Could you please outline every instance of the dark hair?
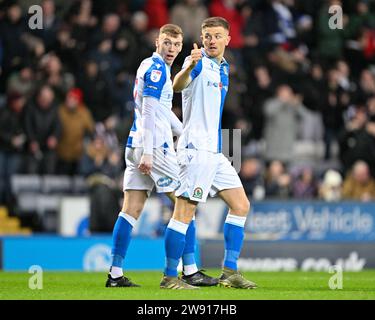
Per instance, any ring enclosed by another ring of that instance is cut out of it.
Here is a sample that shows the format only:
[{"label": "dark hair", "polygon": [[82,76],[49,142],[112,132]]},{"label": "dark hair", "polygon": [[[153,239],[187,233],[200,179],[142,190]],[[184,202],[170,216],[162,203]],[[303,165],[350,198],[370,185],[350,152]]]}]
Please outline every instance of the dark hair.
[{"label": "dark hair", "polygon": [[222,27],[227,30],[229,31],[230,29],[229,24],[227,20],[221,17],[211,17],[204,20],[201,27],[203,29],[211,27]]},{"label": "dark hair", "polygon": [[164,24],[160,29],[159,34],[164,34],[162,33],[169,35],[173,37],[177,37],[179,35],[183,36],[183,32],[181,28],[178,26],[174,24]]}]

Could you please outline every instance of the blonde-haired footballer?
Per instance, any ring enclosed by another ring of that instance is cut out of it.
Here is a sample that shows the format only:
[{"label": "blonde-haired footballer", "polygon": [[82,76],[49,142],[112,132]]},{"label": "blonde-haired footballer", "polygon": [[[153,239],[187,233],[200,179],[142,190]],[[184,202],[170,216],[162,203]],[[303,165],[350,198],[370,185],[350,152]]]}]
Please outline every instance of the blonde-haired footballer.
[{"label": "blonde-haired footballer", "polygon": [[[142,211],[147,198],[155,186],[157,192],[166,194],[174,201],[174,191],[179,185],[179,169],[176,158],[173,141],[173,135],[179,136],[182,131],[182,124],[172,111],[172,105],[173,91],[170,70],[172,64],[177,56],[181,52],[183,43],[183,32],[178,25],[168,24],[161,27],[156,43],[156,50],[151,57],[144,60],[138,68],[134,87],[135,117],[127,142],[125,154],[126,166],[124,177],[124,203],[113,230],[112,264],[105,287],[134,287],[138,286],[123,275],[123,263],[131,238],[131,231]],[[218,280],[210,277],[197,269],[194,256],[195,246],[195,226],[193,220],[189,229],[189,240],[184,249],[183,262],[185,275],[191,281],[198,281],[200,285],[216,285]],[[190,286],[185,282],[181,281],[180,286]]]}]

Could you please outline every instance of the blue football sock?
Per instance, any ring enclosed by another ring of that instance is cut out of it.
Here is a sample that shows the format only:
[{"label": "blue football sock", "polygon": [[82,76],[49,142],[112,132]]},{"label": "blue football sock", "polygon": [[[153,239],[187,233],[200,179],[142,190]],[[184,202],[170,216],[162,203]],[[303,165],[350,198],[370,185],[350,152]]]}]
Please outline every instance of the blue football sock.
[{"label": "blue football sock", "polygon": [[198,270],[195,259],[195,251],[196,237],[196,233],[195,220],[192,220],[189,225],[186,235],[185,246],[182,258],[183,262],[184,274],[186,275],[190,275],[196,273]]},{"label": "blue football sock", "polygon": [[119,215],[114,227],[113,234],[113,238],[112,255],[113,257],[112,262],[112,266],[122,268],[124,258],[125,258],[128,247],[131,240],[131,233],[134,225],[136,221],[136,219],[129,215],[125,213],[121,212]]},{"label": "blue football sock", "polygon": [[166,230],[165,235],[165,243],[166,265],[164,271],[164,275],[171,277],[177,277],[178,273],[177,269],[179,262],[184,250],[186,233],[189,225],[174,219],[171,219]]},{"label": "blue football sock", "polygon": [[237,271],[237,261],[239,257],[243,242],[244,236],[244,225],[247,217],[242,217],[229,214],[228,213],[224,226],[225,253],[224,260],[224,267],[232,269]]}]

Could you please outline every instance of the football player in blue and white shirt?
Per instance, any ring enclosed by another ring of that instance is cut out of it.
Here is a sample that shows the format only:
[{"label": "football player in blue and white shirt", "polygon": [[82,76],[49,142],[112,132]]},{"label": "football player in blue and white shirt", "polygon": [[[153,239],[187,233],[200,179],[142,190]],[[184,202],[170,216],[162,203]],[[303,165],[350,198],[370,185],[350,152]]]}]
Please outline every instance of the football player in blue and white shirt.
[{"label": "football player in blue and white shirt", "polygon": [[176,76],[173,83],[174,91],[182,91],[183,113],[183,132],[179,139],[177,156],[180,167],[180,185],[175,194],[177,198],[173,215],[168,225],[165,238],[166,246],[166,266],[164,272],[164,277],[160,285],[163,288],[168,288],[167,284],[177,276],[177,265],[183,251],[184,245],[186,239],[185,235],[199,202],[205,202],[208,195],[213,196],[217,195],[225,201],[229,210],[224,226],[225,251],[223,271],[218,281],[224,286],[248,289],[257,287],[254,283],[244,278],[237,270],[237,263],[243,242],[245,221],[250,208],[250,204],[238,175],[227,159],[222,153],[221,120],[225,98],[228,90],[229,80],[229,66],[224,57],[224,51],[230,40],[228,22],[220,17],[213,17],[205,20],[202,25],[202,40],[204,48],[199,49],[195,43],[190,55],[185,61],[183,68]]},{"label": "football player in blue and white shirt", "polygon": [[[182,49],[183,34],[181,28],[175,25],[167,24],[161,28],[156,43],[156,50],[151,57],[144,60],[137,71],[134,89],[135,115],[133,124],[127,142],[125,155],[126,167],[123,186],[124,194],[124,203],[113,230],[113,246],[112,251],[113,259],[106,286],[111,287],[128,287],[137,286],[127,278],[123,276],[123,263],[131,237],[131,231],[142,211],[146,200],[155,186],[157,192],[165,193],[174,201],[174,191],[179,185],[179,169],[174,148],[173,135],[179,136],[182,131],[182,124],[172,111],[172,104],[173,92],[170,69],[173,62]],[[213,279],[197,269],[194,256],[195,246],[195,225],[193,220],[189,228],[187,245],[185,246],[183,255],[184,273],[188,273],[191,279],[200,279],[201,284],[216,285],[218,279]],[[187,286],[185,282],[180,286]]]}]

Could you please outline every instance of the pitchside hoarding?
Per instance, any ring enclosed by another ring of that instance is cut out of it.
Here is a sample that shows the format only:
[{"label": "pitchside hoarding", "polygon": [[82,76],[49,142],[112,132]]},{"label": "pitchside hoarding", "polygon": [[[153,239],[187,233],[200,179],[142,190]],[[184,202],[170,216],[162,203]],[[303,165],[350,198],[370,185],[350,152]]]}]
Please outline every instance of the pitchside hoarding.
[{"label": "pitchside hoarding", "polygon": [[[342,202],[338,203],[312,202],[298,202],[266,201],[252,203],[251,213],[249,215],[246,222],[245,229],[248,239],[257,240],[319,241],[374,241],[375,245],[375,203]],[[226,205],[219,200],[214,200],[200,206],[200,212],[197,216],[198,232],[202,238],[213,238],[221,234],[227,211]]]},{"label": "pitchside hoarding", "polygon": [[[12,236],[0,238],[0,247],[2,244],[3,251],[2,260],[0,254],[0,265],[4,271],[23,271],[28,270],[31,265],[39,265],[44,271],[55,270],[78,271],[86,271],[107,272],[111,264],[112,258],[111,254],[112,238],[109,234],[105,236],[73,237],[47,236],[36,236],[14,237]],[[159,238],[149,239],[137,237],[132,240],[129,246],[125,264],[126,270],[163,270],[165,261],[164,254],[164,238]],[[200,259],[199,245],[197,245],[196,256],[196,260],[199,267]]]},{"label": "pitchside hoarding", "polygon": [[[108,271],[111,263],[111,252],[112,240],[111,236],[71,237],[32,236],[28,237],[5,237],[1,239],[3,248],[3,270],[8,271],[21,271],[26,270],[33,265],[37,265],[43,268],[43,270],[66,270],[89,271]],[[130,243],[126,265],[127,270],[162,270],[164,266],[164,252],[163,239],[135,239]]]},{"label": "pitchside hoarding", "polygon": [[[371,242],[312,242],[279,241],[275,242],[265,241],[256,241],[246,240],[241,251],[241,256],[238,262],[238,266],[241,271],[294,271],[298,270],[307,271],[328,271],[331,266],[336,265],[341,266],[343,271],[359,271],[369,268],[375,268],[375,245]],[[201,263],[204,268],[217,268],[221,266],[223,261],[224,251],[223,241],[217,240],[206,240],[201,242]]]},{"label": "pitchside hoarding", "polygon": [[[375,268],[375,203],[339,202],[341,203],[268,201],[264,202],[252,203],[252,209],[245,226],[246,238],[239,265],[242,270],[326,270],[330,265],[341,264],[344,270],[356,271],[365,268]],[[39,264],[50,270],[107,270],[110,262],[111,236],[102,237],[91,236],[85,237],[5,237],[1,239],[3,255],[2,265],[4,270],[26,270],[30,265]],[[222,228],[228,210],[221,200],[211,199],[207,203],[199,205],[196,217],[198,237],[204,240],[198,248],[201,252],[202,267],[220,267],[223,256],[223,239]],[[129,247],[128,269],[147,269],[162,270],[164,263],[163,239],[142,239],[136,236]],[[155,235],[154,228],[161,217],[160,204],[156,205],[159,200],[154,198],[152,205],[143,214],[138,227],[144,237]]]}]

